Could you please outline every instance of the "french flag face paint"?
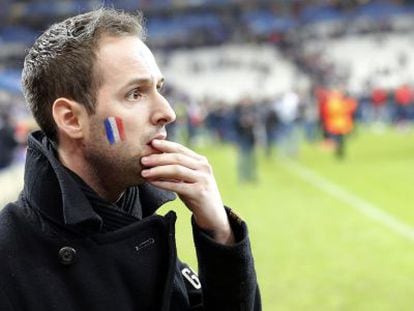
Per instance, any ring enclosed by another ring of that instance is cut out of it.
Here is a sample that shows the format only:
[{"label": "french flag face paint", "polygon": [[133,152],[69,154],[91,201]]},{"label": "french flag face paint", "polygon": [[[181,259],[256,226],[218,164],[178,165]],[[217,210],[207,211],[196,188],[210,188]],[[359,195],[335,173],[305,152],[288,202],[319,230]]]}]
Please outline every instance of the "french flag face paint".
[{"label": "french flag face paint", "polygon": [[104,122],[107,138],[109,142],[111,145],[119,142],[125,140],[125,133],[123,124],[122,120],[118,117],[108,117]]}]

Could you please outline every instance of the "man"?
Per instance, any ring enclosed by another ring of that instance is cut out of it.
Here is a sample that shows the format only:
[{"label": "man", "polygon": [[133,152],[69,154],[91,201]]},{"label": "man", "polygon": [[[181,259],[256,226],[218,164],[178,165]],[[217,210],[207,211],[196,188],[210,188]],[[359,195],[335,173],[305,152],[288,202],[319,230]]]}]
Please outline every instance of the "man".
[{"label": "man", "polygon": [[354,116],[357,106],[357,102],[352,97],[348,96],[339,90],[333,90],[329,95],[325,109],[325,128],[335,142],[335,155],[337,159],[341,160],[345,158],[346,152],[346,136],[352,132],[354,126],[353,122]]},{"label": "man", "polygon": [[238,173],[240,182],[255,182],[257,179],[256,169],[255,148],[256,139],[255,138],[255,128],[257,124],[257,117],[254,104],[249,98],[243,98],[235,108],[235,129],[237,134],[238,156]]},{"label": "man", "polygon": [[[0,310],[260,310],[260,298],[245,224],[230,209],[225,209],[208,161],[188,148],[166,140],[165,126],[176,118],[174,112],[160,93],[164,80],[151,52],[143,42],[140,18],[110,9],[101,9],[68,19],[52,26],[37,40],[25,59],[23,78],[25,97],[42,131],[35,132],[29,137],[24,189],[17,202],[7,205],[0,213]],[[193,214],[192,220],[200,277],[177,259],[174,235],[175,213],[170,211],[165,217],[154,214],[160,205],[174,198],[174,191]]]}]

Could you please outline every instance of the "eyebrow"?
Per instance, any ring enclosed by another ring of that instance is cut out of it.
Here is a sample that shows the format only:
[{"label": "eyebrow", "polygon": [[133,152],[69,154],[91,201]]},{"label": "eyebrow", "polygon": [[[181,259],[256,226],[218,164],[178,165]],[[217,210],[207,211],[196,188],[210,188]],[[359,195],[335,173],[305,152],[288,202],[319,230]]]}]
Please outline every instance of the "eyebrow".
[{"label": "eyebrow", "polygon": [[[123,87],[126,88],[127,88],[134,85],[149,85],[153,83],[154,82],[154,78],[151,76],[152,77],[136,78],[131,80]],[[162,84],[165,83],[165,78],[163,77],[162,76],[156,85]]]}]

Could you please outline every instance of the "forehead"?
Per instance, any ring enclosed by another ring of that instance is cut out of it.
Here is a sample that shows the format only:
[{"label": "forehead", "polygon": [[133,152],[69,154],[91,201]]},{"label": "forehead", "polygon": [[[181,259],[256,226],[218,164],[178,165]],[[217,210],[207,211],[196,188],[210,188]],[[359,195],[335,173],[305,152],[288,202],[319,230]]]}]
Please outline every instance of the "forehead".
[{"label": "forehead", "polygon": [[138,38],[133,36],[124,36],[120,37],[104,36],[99,42],[97,52],[97,65],[99,70],[103,75],[104,80],[111,79],[109,80],[116,83],[115,80],[124,79],[149,77],[153,77],[157,80],[161,77],[161,73],[153,55],[149,48]]}]

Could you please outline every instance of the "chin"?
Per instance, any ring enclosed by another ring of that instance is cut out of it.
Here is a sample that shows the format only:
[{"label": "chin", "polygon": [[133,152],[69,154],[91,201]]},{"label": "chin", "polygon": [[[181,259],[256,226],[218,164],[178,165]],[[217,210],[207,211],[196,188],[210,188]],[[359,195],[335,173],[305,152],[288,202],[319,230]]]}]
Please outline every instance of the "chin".
[{"label": "chin", "polygon": [[130,176],[132,177],[125,181],[125,187],[127,188],[132,187],[139,186],[145,183],[147,181],[141,177],[134,176]]},{"label": "chin", "polygon": [[136,176],[136,177],[133,183],[134,183],[134,186],[136,186],[144,184],[147,181],[142,177],[141,176],[141,170],[142,170],[141,168],[138,172],[138,176]]}]

